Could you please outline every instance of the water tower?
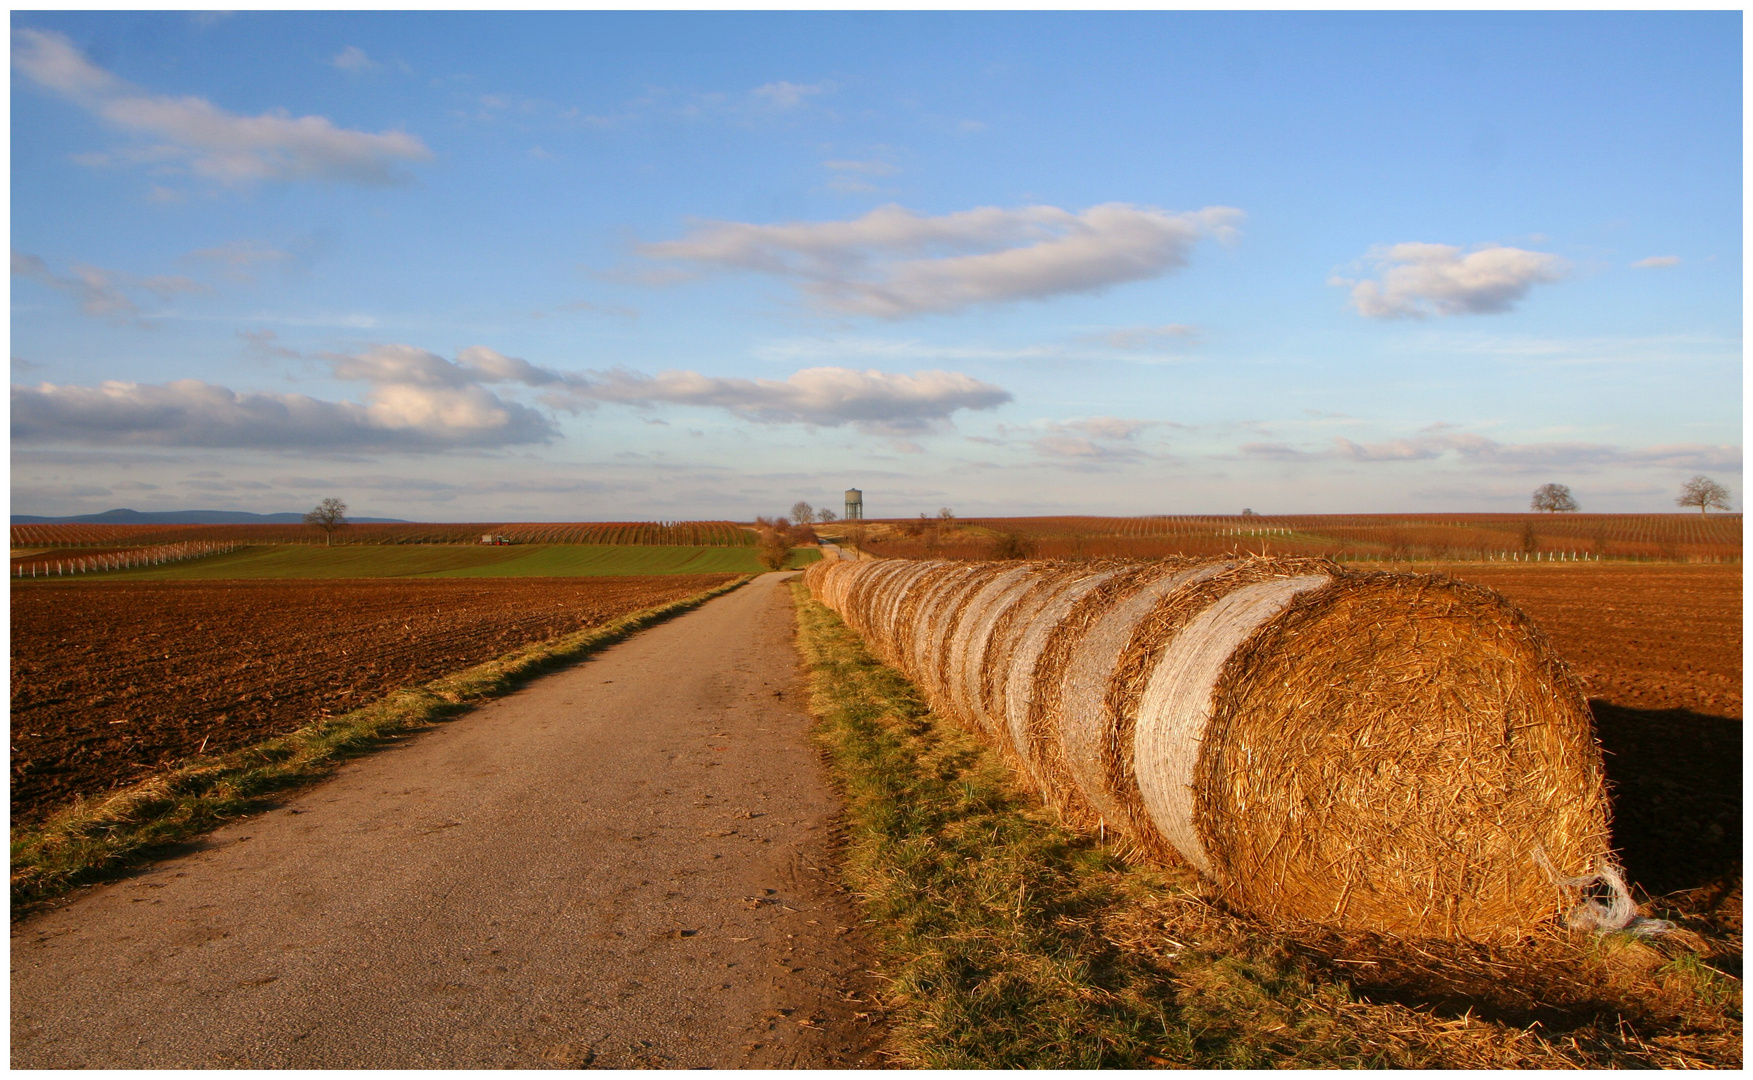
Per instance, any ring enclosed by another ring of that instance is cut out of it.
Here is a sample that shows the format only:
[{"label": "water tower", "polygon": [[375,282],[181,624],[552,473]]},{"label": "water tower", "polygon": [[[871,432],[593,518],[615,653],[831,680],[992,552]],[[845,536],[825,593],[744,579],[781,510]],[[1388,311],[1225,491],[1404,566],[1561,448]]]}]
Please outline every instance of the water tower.
[{"label": "water tower", "polygon": [[846,490],[843,520],[862,520],[864,516],[862,496],[861,490],[855,488]]}]

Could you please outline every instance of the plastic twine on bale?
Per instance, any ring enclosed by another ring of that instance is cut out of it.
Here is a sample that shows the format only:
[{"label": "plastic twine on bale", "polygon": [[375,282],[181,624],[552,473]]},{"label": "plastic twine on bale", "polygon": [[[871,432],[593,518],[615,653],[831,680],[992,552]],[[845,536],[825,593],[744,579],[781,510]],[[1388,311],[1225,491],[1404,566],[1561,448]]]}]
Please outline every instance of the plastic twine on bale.
[{"label": "plastic twine on bale", "polygon": [[1203,874],[1214,875],[1214,869],[1194,822],[1196,795],[1194,774],[1213,709],[1213,689],[1238,646],[1258,628],[1284,610],[1298,593],[1327,585],[1333,579],[1326,575],[1308,575],[1249,584],[1223,596],[1193,619],[1171,640],[1140,699],[1134,733],[1134,770],[1146,810],[1162,837]]},{"label": "plastic twine on bale", "polygon": [[1120,825],[1129,834],[1138,832],[1129,819],[1129,802],[1114,793],[1127,784],[1129,753],[1123,756],[1117,742],[1119,720],[1108,711],[1105,700],[1110,678],[1136,627],[1164,597],[1201,574],[1208,576],[1218,568],[1211,566],[1172,570],[1120,598],[1097,619],[1073,646],[1065,667],[1055,720],[1065,762],[1075,785],[1098,818],[1104,834],[1109,823]]},{"label": "plastic twine on bale", "polygon": [[1559,893],[1561,906],[1568,908],[1563,917],[1564,923],[1571,928],[1599,933],[1626,932],[1640,936],[1650,936],[1672,931],[1674,924],[1666,920],[1641,917],[1620,867],[1608,856],[1598,856],[1595,872],[1575,877],[1560,877],[1541,846],[1536,844],[1532,853],[1534,861],[1551,879]]},{"label": "plastic twine on bale", "polygon": [[1080,600],[1096,590],[1120,572],[1119,568],[1109,567],[1071,580],[1062,586],[1018,633],[1007,662],[1008,671],[1002,677],[998,722],[1007,734],[1018,759],[1040,787],[1044,780],[1035,764],[1039,756],[1031,745],[1030,712],[1038,697],[1036,682],[1037,668],[1052,636]]}]

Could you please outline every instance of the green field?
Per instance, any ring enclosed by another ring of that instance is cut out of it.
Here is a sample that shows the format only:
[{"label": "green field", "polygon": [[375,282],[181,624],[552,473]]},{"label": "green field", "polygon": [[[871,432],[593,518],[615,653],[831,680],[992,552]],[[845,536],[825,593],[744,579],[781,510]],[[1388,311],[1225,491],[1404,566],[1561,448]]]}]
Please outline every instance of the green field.
[{"label": "green field", "polygon": [[[241,548],[231,553],[146,569],[77,575],[79,580],[198,580],[429,577],[441,578],[621,576],[720,573],[754,573],[762,571],[753,548],[613,545],[536,545],[482,546],[346,545],[332,548],[294,545],[261,545]],[[793,551],[790,566],[801,567],[820,558],[815,550],[801,549]]]}]

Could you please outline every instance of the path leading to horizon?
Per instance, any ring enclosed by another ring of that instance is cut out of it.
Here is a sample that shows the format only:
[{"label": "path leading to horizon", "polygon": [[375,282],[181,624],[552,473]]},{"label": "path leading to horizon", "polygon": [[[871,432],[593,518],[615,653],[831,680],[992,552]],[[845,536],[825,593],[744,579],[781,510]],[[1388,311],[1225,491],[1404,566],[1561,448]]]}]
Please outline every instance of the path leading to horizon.
[{"label": "path leading to horizon", "polygon": [[771,574],[513,694],[345,767],[332,779],[193,844],[193,849],[12,927],[12,1066],[17,1067],[515,1068],[520,1067],[832,1067],[875,1063],[867,953],[829,867],[834,801],[808,733],[785,575]]}]

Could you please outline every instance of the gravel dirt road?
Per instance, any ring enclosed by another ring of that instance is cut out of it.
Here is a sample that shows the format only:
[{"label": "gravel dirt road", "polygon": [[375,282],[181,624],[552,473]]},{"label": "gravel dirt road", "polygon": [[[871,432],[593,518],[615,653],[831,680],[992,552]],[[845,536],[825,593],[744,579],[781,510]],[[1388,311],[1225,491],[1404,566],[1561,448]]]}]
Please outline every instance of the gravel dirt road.
[{"label": "gravel dirt road", "polygon": [[879,1064],[868,952],[829,871],[835,803],[807,730],[785,575],[772,574],[512,695],[344,768],[336,778],[192,845],[189,851],[12,927],[12,1066],[17,1067],[825,1067]]}]

